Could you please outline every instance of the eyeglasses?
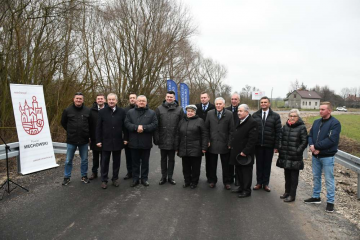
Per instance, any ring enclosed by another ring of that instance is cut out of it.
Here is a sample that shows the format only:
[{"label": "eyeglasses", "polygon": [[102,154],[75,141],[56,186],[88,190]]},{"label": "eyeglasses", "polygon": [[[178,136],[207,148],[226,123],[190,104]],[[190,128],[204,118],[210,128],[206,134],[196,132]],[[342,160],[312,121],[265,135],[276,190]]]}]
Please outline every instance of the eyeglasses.
[{"label": "eyeglasses", "polygon": [[297,118],[298,116],[291,115],[288,117],[293,118]]}]

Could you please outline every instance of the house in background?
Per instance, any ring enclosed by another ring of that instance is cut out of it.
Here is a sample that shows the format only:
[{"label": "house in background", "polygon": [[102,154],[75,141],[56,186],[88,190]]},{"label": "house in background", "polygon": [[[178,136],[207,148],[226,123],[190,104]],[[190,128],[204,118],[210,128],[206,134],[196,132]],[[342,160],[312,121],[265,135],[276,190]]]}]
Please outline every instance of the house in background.
[{"label": "house in background", "polygon": [[285,107],[289,108],[308,109],[319,109],[320,104],[320,100],[321,98],[318,93],[314,91],[300,90],[294,90],[285,100]]}]

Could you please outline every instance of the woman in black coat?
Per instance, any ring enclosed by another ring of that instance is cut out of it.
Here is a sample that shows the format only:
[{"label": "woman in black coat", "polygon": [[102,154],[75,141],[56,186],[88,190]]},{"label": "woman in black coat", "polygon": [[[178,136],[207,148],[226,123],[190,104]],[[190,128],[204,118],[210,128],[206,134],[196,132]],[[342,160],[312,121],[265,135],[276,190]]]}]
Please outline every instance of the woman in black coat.
[{"label": "woman in black coat", "polygon": [[299,171],[304,168],[303,156],[303,152],[307,145],[307,131],[304,123],[300,117],[300,113],[298,109],[292,109],[289,113],[289,118],[285,125],[283,126],[282,131],[280,138],[279,157],[276,165],[281,168],[284,168],[285,180],[285,193],[279,197],[284,200],[284,202],[291,202],[295,201],[297,187],[298,183]]},{"label": "woman in black coat", "polygon": [[[239,193],[238,197],[243,198],[251,196],[251,192],[252,178],[254,159],[255,145],[257,143],[258,137],[257,122],[252,117],[249,113],[249,107],[245,104],[241,104],[238,108],[238,112],[239,120],[234,132],[233,132],[230,145],[231,146],[230,159],[230,165],[235,165],[236,170],[236,174],[239,179],[239,188],[231,191],[234,193]],[[241,158],[245,160],[245,163],[240,162],[236,159],[241,159]]]},{"label": "woman in black coat", "polygon": [[178,127],[175,142],[178,156],[182,158],[183,171],[185,182],[183,186],[184,188],[189,186],[193,189],[197,187],[200,175],[201,163],[202,155],[207,151],[209,138],[209,134],[203,120],[196,115],[196,111],[197,107],[194,105],[187,105],[186,108],[186,117],[180,121]]}]

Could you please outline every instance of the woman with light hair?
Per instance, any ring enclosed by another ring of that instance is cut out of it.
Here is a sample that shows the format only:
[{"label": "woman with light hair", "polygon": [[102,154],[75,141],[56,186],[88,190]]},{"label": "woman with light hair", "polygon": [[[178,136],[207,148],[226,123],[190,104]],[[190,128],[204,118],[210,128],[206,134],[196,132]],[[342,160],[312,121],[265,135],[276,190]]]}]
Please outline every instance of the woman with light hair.
[{"label": "woman with light hair", "polygon": [[307,131],[304,123],[300,117],[300,113],[298,109],[292,109],[289,113],[289,117],[286,123],[282,128],[282,132],[280,136],[279,151],[279,156],[276,165],[281,168],[284,168],[285,182],[285,193],[279,197],[284,200],[284,202],[291,202],[295,201],[296,196],[296,192],[298,184],[299,171],[304,168],[303,156],[303,152],[307,145]]}]

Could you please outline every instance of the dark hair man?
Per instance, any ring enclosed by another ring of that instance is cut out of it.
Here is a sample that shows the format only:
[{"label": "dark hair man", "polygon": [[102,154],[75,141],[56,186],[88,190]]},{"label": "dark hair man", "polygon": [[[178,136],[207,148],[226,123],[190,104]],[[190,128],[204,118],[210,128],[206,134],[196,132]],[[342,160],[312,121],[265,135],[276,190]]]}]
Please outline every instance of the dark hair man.
[{"label": "dark hair man", "polygon": [[271,192],[269,185],[271,169],[273,154],[278,152],[278,147],[281,131],[281,120],[279,115],[271,110],[270,105],[270,99],[265,96],[260,99],[260,107],[262,108],[253,114],[253,118],[257,121],[258,125],[258,142],[256,146],[255,152],[256,158],[256,167],[257,183],[253,189],[256,190],[263,188],[267,192]]},{"label": "dark hair man", "polygon": [[[131,179],[132,177],[132,164],[131,151],[127,144],[126,146],[125,144],[126,165],[127,169],[127,173],[125,177],[124,176],[124,180]],[[125,114],[127,114],[127,112],[135,107],[137,95],[134,93],[130,93],[129,96],[129,104],[128,106],[124,108]]]},{"label": "dark hair man", "polygon": [[175,163],[175,137],[178,125],[181,120],[184,117],[184,113],[182,108],[175,99],[175,91],[167,91],[165,99],[161,105],[155,110],[158,121],[158,126],[154,136],[155,144],[159,146],[161,154],[161,172],[162,176],[159,182],[159,185],[164,185],[167,180],[170,184],[175,185],[176,183],[173,178],[173,174]]},{"label": "dark hair man", "polygon": [[92,150],[93,160],[92,174],[89,179],[92,180],[97,178],[98,176],[99,162],[102,149],[97,146],[96,143],[96,129],[98,116],[98,112],[102,109],[107,106],[107,104],[105,100],[105,95],[103,94],[97,94],[96,99],[96,100],[93,104],[92,108],[90,110],[90,116],[89,120],[90,128],[90,140],[91,138],[90,145],[90,149]]},{"label": "dark hair man", "polygon": [[124,124],[125,116],[125,111],[121,108],[117,107],[118,100],[117,95],[113,93],[109,93],[107,97],[108,107],[104,108],[103,110],[99,111],[99,115],[97,125],[96,138],[97,146],[102,148],[101,171],[101,179],[102,183],[101,187],[105,189],[107,188],[109,165],[110,161],[110,156],[113,155],[113,169],[112,186],[119,187],[118,178],[120,168],[121,156],[121,151],[123,146],[127,144],[127,136],[122,136],[127,134]]},{"label": "dark hair man", "polygon": [[314,184],[312,197],[303,201],[306,203],[313,203],[320,204],[321,202],[320,196],[322,172],[324,172],[327,194],[327,201],[326,212],[334,212],[335,189],[334,172],[334,155],[337,153],[341,129],[341,125],[339,121],[331,115],[332,108],[330,102],[322,102],[320,105],[320,113],[321,119],[315,120],[309,134],[308,139],[309,144],[312,155],[312,164],[313,180]]},{"label": "dark hair man", "polygon": [[229,170],[229,164],[230,144],[232,133],[234,129],[234,124],[233,115],[230,111],[225,109],[225,101],[222,97],[215,98],[215,105],[216,109],[210,110],[206,118],[205,125],[209,131],[210,137],[208,152],[209,152],[208,156],[206,159],[207,173],[209,185],[210,188],[215,188],[217,181],[217,176],[216,174],[217,170],[218,154],[220,155],[222,166],[223,183],[226,190],[230,190],[232,186],[230,186],[232,175]]},{"label": "dark hair man", "polygon": [[127,112],[125,121],[125,125],[128,130],[129,134],[129,141],[128,145],[131,150],[132,162],[132,175],[133,181],[130,186],[133,187],[137,186],[139,184],[140,170],[141,168],[141,183],[145,186],[149,186],[148,178],[149,168],[149,162],[150,152],[152,147],[152,143],[153,133],[156,129],[158,124],[156,113],[152,110],[148,108],[147,103],[147,98],[143,95],[139,95],[137,99],[135,108],[132,109]]},{"label": "dark hair man", "polygon": [[67,151],[65,165],[64,176],[64,180],[62,185],[68,185],[70,182],[71,173],[73,164],[72,163],[76,149],[78,148],[80,153],[81,161],[81,181],[85,183],[89,183],[89,180],[87,176],[88,166],[88,156],[89,130],[89,121],[90,109],[83,105],[84,100],[84,96],[81,92],[77,92],[74,97],[73,104],[64,110],[62,114],[61,124],[67,133]]}]

